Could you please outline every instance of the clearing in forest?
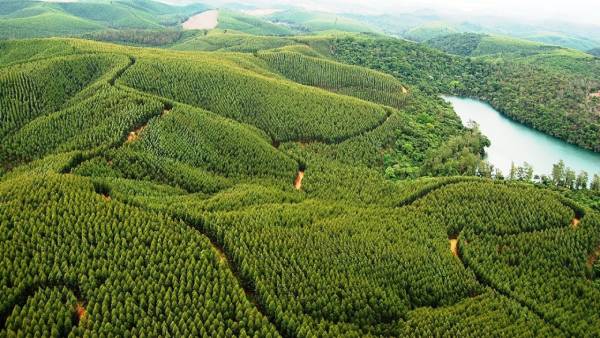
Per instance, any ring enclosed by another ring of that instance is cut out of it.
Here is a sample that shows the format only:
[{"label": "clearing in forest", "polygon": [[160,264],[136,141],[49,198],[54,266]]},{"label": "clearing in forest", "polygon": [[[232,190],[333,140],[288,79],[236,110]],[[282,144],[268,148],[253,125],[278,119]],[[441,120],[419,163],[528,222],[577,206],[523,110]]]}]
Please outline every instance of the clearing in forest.
[{"label": "clearing in forest", "polygon": [[600,246],[598,246],[595,251],[592,252],[588,257],[587,264],[588,268],[590,268],[591,269],[596,261],[600,255]]},{"label": "clearing in forest", "polygon": [[302,182],[304,175],[304,171],[298,171],[298,173],[294,181],[294,185],[295,189],[300,190],[302,186]]},{"label": "clearing in forest", "polygon": [[146,128],[146,125],[144,125],[140,127],[129,133],[127,139],[126,143],[130,143],[135,141],[138,139],[141,132],[142,131]]},{"label": "clearing in forest", "polygon": [[81,302],[79,302],[76,304],[76,308],[75,310],[78,322],[79,321],[80,321],[86,316],[86,312],[87,313],[85,308]]},{"label": "clearing in forest", "polygon": [[458,239],[456,238],[450,238],[449,241],[450,245],[450,249],[453,255],[453,256],[458,257]]},{"label": "clearing in forest", "polygon": [[183,28],[187,30],[198,29],[213,29],[217,26],[218,22],[218,17],[219,13],[218,10],[210,10],[198,14],[191,17],[186,21],[182,25]]},{"label": "clearing in forest", "polygon": [[213,247],[215,250],[218,260],[220,264],[224,264],[228,263],[227,258],[224,252],[221,248],[214,245],[213,246]]}]

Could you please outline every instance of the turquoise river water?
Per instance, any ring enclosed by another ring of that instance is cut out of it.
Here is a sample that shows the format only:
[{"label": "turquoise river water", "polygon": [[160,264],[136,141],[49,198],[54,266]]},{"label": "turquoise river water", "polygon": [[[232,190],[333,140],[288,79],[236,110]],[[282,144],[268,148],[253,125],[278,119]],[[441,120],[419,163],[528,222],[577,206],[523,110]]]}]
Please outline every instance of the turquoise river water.
[{"label": "turquoise river water", "polygon": [[488,161],[507,175],[513,162],[517,165],[521,165],[526,162],[532,165],[536,174],[551,174],[552,165],[562,159],[568,167],[573,169],[578,173],[584,169],[591,176],[595,173],[600,174],[600,154],[576,146],[528,127],[510,119],[483,102],[472,99],[448,96],[442,97],[452,105],[464,124],[473,121],[479,125],[481,132],[489,138],[492,144],[486,151]]}]

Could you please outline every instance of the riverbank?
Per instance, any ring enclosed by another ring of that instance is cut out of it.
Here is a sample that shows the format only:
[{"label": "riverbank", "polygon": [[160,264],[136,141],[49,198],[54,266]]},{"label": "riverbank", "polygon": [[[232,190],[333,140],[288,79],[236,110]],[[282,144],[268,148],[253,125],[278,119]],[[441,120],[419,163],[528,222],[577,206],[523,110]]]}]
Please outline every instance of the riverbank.
[{"label": "riverbank", "polygon": [[577,172],[584,171],[591,175],[600,172],[600,154],[577,146],[548,135],[517,122],[502,114],[486,103],[474,99],[451,96],[441,96],[444,100],[450,103],[465,125],[470,121],[476,122],[479,126],[481,132],[489,138],[492,144],[486,151],[487,155],[487,160],[506,175],[510,172],[511,164],[520,165],[526,162],[533,166],[535,174],[542,175],[551,175],[553,165],[563,160],[567,166],[573,169]]}]

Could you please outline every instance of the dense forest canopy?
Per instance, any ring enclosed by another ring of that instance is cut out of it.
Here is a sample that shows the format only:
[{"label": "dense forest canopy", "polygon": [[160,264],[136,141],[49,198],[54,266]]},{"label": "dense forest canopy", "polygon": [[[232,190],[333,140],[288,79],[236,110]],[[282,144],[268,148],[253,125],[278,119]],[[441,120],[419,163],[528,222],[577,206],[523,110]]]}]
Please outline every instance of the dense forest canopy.
[{"label": "dense forest canopy", "polygon": [[333,42],[332,54],[337,60],[367,67],[389,73],[430,93],[442,93],[473,97],[489,103],[499,111],[520,122],[551,135],[595,151],[600,151],[600,101],[592,95],[600,89],[600,60],[583,53],[525,42],[526,48],[512,45],[508,49],[494,43],[501,39],[470,34],[461,34],[433,40],[429,43],[432,47],[444,46],[443,50],[459,55],[455,56],[431,50],[419,44],[388,38],[349,37],[337,39]]},{"label": "dense forest canopy", "polygon": [[[363,34],[364,23],[308,11],[283,11],[259,17],[231,9],[224,10],[218,29],[182,31],[178,25],[186,18],[209,7],[199,5],[176,7],[144,0],[70,3],[10,2],[0,4],[0,24],[20,34],[40,34],[34,27],[15,29],[18,15],[35,21],[52,14],[52,25],[72,22],[74,17],[86,17],[99,27],[72,32],[75,37],[3,40],[0,46],[0,337],[33,336],[387,337],[474,336],[599,336],[600,326],[600,173],[576,173],[560,161],[549,176],[535,178],[527,163],[501,175],[484,158],[490,140],[474,125],[465,127],[440,92],[482,98],[516,120],[584,147],[599,151],[598,101],[588,95],[598,89],[598,59],[582,52],[490,35],[464,34],[436,38],[420,44],[381,35],[378,29]],[[309,34],[332,26],[346,32]]]}]

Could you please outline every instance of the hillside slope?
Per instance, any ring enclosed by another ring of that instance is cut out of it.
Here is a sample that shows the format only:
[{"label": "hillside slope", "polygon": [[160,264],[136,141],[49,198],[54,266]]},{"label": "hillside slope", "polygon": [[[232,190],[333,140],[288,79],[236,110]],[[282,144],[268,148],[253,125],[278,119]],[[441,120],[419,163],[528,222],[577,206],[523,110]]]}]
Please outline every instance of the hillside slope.
[{"label": "hillside slope", "polygon": [[[320,57],[325,50],[322,38],[299,38],[299,45],[255,53],[189,52],[130,47],[73,39],[21,40],[1,44],[6,53],[0,68],[0,110],[11,112],[2,116],[0,159],[0,336],[187,336],[326,337],[463,335],[468,336],[529,335],[562,337],[600,334],[600,265],[597,252],[600,241],[600,212],[555,191],[525,183],[496,181],[477,177],[485,140],[474,130],[466,130],[444,101],[390,75]],[[390,181],[383,176],[393,157],[399,178],[416,178]],[[444,168],[430,168],[431,159],[445,158]]]},{"label": "hillside slope", "polygon": [[191,15],[206,9],[205,5],[172,6],[149,0],[115,1],[106,1],[100,0],[81,2],[52,2],[7,0],[0,3],[0,39],[11,39],[60,36],[74,36],[111,29],[158,29],[177,26]]},{"label": "hillside slope", "polygon": [[397,39],[366,36],[349,36],[339,39],[322,40],[323,49],[339,61],[362,66],[385,72],[431,93],[453,94],[474,97],[489,103],[499,111],[520,122],[546,133],[591,150],[600,151],[600,102],[593,94],[600,90],[600,60],[582,52],[517,40],[493,37],[479,37],[468,33],[434,40],[430,43],[436,46],[445,45],[445,50],[468,56],[481,55],[476,58],[451,55],[434,50],[423,45]]}]

